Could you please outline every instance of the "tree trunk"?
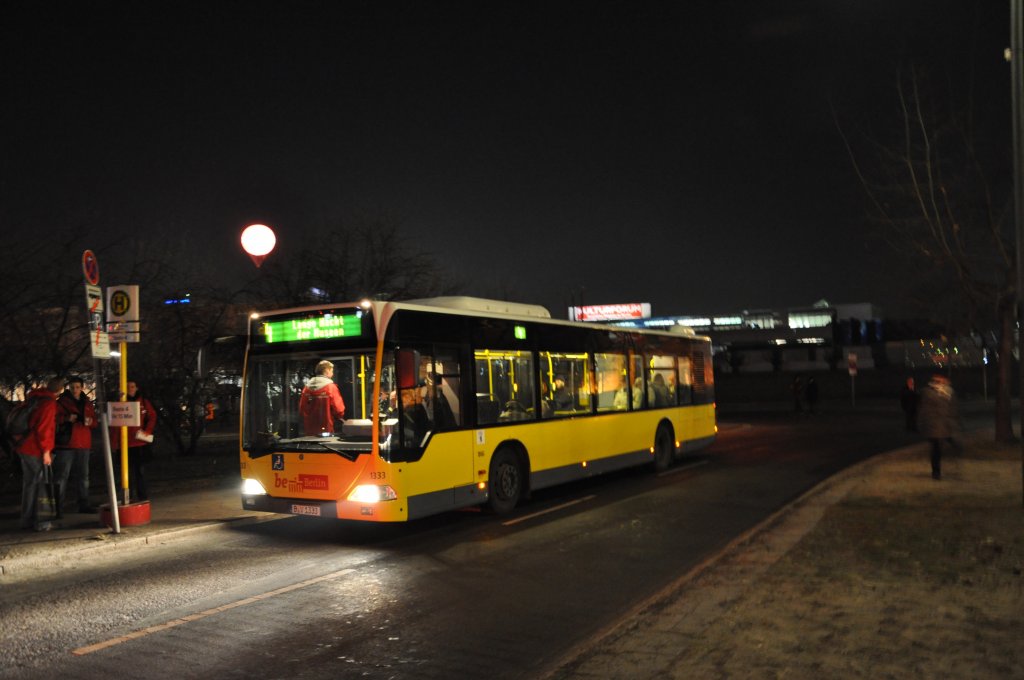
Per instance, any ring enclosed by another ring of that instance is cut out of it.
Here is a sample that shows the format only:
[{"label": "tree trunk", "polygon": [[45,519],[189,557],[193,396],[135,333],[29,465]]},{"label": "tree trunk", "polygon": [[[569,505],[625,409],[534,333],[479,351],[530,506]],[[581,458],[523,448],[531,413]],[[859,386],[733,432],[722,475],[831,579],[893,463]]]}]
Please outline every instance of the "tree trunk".
[{"label": "tree trunk", "polygon": [[1011,414],[1011,385],[1014,362],[1013,360],[1015,315],[1014,300],[1012,296],[1003,296],[998,306],[1000,328],[999,345],[999,354],[996,393],[995,416],[995,442],[1009,442],[1013,440],[1013,434]]}]

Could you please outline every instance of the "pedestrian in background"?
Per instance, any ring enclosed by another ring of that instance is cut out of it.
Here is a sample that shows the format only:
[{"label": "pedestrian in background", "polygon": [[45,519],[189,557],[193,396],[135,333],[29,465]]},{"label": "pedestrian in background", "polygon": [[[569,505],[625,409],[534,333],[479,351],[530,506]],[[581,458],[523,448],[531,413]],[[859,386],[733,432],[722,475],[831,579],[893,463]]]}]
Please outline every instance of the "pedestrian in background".
[{"label": "pedestrian in background", "polygon": [[914,377],[908,377],[902,389],[900,398],[901,406],[905,416],[905,427],[907,431],[916,432],[917,428],[918,411],[920,396],[916,390]]},{"label": "pedestrian in background", "polygon": [[57,425],[58,431],[65,427],[70,430],[68,438],[64,441],[57,441],[53,468],[57,494],[57,514],[61,516],[67,494],[68,481],[73,478],[77,491],[77,504],[79,513],[94,513],[98,509],[89,502],[89,461],[92,444],[92,432],[97,426],[96,414],[91,400],[86,396],[82,379],[77,377],[71,377],[68,381],[67,387],[57,400]]},{"label": "pedestrian in background", "polygon": [[30,391],[26,398],[38,398],[39,402],[29,417],[29,431],[15,444],[15,450],[21,464],[22,474],[22,491],[20,525],[22,529],[40,531],[51,529],[49,523],[40,523],[38,515],[38,497],[41,487],[44,483],[44,466],[51,466],[53,461],[53,451],[55,444],[56,416],[56,403],[57,393],[63,388],[63,378],[54,378],[49,380],[45,388],[37,388]]},{"label": "pedestrian in background", "polygon": [[922,434],[931,442],[931,463],[932,477],[937,480],[941,479],[941,455],[943,442],[953,445],[953,437],[957,428],[958,416],[954,392],[947,377],[936,373],[921,396],[919,419]]},{"label": "pedestrian in background", "polygon": [[[144,467],[152,460],[152,446],[157,419],[157,413],[151,402],[141,394],[136,381],[130,380],[127,383],[127,401],[139,401],[140,419],[141,426],[131,426],[127,428],[128,440],[129,490],[134,490],[134,501],[144,501],[149,499]],[[120,427],[109,427],[111,442],[120,442]]]},{"label": "pedestrian in background", "polygon": [[814,414],[819,395],[818,386],[814,377],[809,377],[804,392],[805,399],[807,403],[809,413]]}]

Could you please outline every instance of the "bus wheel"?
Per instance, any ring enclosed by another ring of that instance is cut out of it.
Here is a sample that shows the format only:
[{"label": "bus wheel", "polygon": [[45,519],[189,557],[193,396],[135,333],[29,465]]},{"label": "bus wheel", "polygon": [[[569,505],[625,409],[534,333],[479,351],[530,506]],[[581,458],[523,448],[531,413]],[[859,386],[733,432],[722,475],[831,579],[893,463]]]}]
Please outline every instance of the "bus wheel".
[{"label": "bus wheel", "polygon": [[674,456],[674,442],[670,431],[666,426],[660,425],[657,430],[654,445],[654,468],[656,472],[662,472],[666,470],[671,466]]},{"label": "bus wheel", "polygon": [[508,449],[499,449],[493,457],[490,465],[488,505],[495,514],[502,515],[510,513],[516,506],[523,492],[523,480],[521,464],[517,456]]}]

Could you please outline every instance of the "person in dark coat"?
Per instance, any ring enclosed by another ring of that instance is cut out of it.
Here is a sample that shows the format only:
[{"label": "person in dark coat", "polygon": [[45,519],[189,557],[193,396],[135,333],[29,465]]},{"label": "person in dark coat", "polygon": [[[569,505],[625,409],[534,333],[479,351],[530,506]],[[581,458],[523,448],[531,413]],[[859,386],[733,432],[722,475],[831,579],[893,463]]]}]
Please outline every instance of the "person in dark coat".
[{"label": "person in dark coat", "polygon": [[[129,489],[134,491],[134,499],[138,501],[148,500],[148,489],[145,477],[145,465],[152,460],[152,444],[157,421],[157,412],[150,400],[142,395],[136,382],[129,379],[126,384],[127,389],[126,400],[139,402],[141,426],[127,426],[129,475]],[[110,427],[109,431],[112,448],[119,448],[121,439],[121,427]]]},{"label": "person in dark coat", "polygon": [[809,377],[804,392],[805,399],[807,403],[808,410],[810,414],[814,414],[819,394],[818,385],[814,377]]},{"label": "person in dark coat", "polygon": [[958,422],[957,407],[953,390],[947,377],[942,375],[934,375],[922,395],[919,415],[921,431],[931,444],[931,461],[932,477],[937,480],[941,479],[941,447],[944,442],[952,445]]},{"label": "person in dark coat", "polygon": [[916,432],[917,430],[918,409],[920,400],[920,396],[916,390],[914,377],[908,377],[905,384],[901,390],[900,403],[905,416],[905,427],[907,431]]},{"label": "person in dark coat", "polygon": [[567,389],[565,380],[563,376],[556,376],[554,383],[554,392],[552,398],[553,406],[556,411],[572,410],[574,407],[574,400],[573,396]]},{"label": "person in dark coat", "polygon": [[76,482],[78,509],[80,513],[93,513],[98,509],[89,502],[89,460],[92,443],[92,432],[97,426],[96,414],[91,400],[85,395],[82,378],[73,377],[68,380],[67,388],[57,400],[57,426],[70,427],[70,437],[65,441],[56,443],[56,453],[53,467],[55,484],[57,489],[57,515],[61,516],[69,480],[73,476]]}]

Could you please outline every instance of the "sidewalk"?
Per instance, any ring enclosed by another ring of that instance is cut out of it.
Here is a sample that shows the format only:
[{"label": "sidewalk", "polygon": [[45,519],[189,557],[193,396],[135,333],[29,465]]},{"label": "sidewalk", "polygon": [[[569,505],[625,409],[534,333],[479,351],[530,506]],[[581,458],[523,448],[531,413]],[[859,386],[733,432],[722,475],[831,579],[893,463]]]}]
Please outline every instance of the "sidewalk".
[{"label": "sidewalk", "polygon": [[[100,522],[99,513],[88,514],[66,511],[54,530],[43,532],[24,531],[19,528],[19,500],[16,487],[0,497],[0,588],[6,576],[27,575],[32,569],[64,560],[76,559],[90,553],[145,543],[182,532],[212,530],[226,526],[269,519],[280,516],[242,509],[238,472],[237,435],[229,433],[204,436],[201,452],[189,457],[179,457],[163,451],[147,468],[146,475],[149,482],[151,501],[151,520],[148,524],[121,527],[121,533],[115,534]],[[91,463],[91,500],[95,503],[106,503],[106,476],[101,454],[93,452]]]},{"label": "sidewalk", "polygon": [[826,481],[640,606],[618,623],[566,654],[547,680],[614,678],[905,678],[1024,678],[1024,509],[1022,503],[1020,446],[995,447],[990,432],[971,440],[960,455],[944,457],[942,481],[932,480],[925,443],[874,457]]},{"label": "sidewalk", "polygon": [[44,532],[19,530],[18,508],[14,506],[0,507],[0,588],[5,576],[16,576],[43,565],[51,565],[64,560],[73,560],[92,553],[140,543],[144,544],[175,534],[213,529],[277,517],[273,514],[244,510],[242,506],[238,480],[228,480],[229,483],[189,490],[172,490],[167,493],[154,493],[151,502],[151,522],[137,526],[122,526],[119,535],[99,523],[99,513],[89,515],[66,511],[63,519],[57,522],[59,528]]}]

